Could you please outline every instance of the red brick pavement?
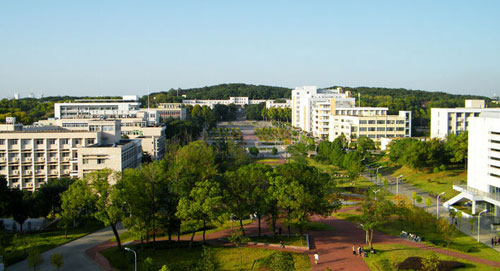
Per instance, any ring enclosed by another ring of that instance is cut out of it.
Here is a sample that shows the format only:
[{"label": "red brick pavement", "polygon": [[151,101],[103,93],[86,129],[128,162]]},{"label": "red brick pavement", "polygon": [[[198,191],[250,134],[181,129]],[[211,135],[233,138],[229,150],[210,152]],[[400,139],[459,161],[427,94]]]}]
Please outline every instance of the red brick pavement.
[{"label": "red brick pavement", "polygon": [[[319,216],[315,216],[311,219],[316,222],[320,222],[328,224],[336,229],[332,231],[316,231],[310,232],[310,238],[311,250],[307,252],[311,261],[312,270],[323,270],[327,267],[333,270],[337,270],[348,271],[346,270],[360,271],[369,270],[368,266],[361,257],[352,255],[352,246],[364,245],[365,237],[365,233],[358,225],[345,220],[333,217],[324,218]],[[490,266],[496,269],[500,267],[500,263],[444,249],[429,246],[425,244],[410,241],[378,232],[376,232],[374,238],[374,244],[387,243],[397,243],[434,251],[441,254],[447,255]],[[107,260],[98,253],[100,251],[115,245],[115,243],[104,243],[96,247],[90,249],[85,252],[107,270],[112,270]],[[231,228],[220,232],[212,233],[207,235],[207,241],[211,243],[216,243],[220,245],[227,245],[217,239],[230,236]],[[256,235],[258,231],[257,221],[244,227],[248,235]],[[289,249],[265,247],[267,249],[281,250],[301,253],[305,252]],[[262,224],[262,234],[271,234],[264,221]],[[319,256],[319,263],[315,265],[314,258],[316,252]],[[195,240],[201,240],[201,234],[196,234]],[[180,239],[188,240],[190,236],[185,236]],[[285,226],[282,233],[286,234]],[[346,208],[343,211],[349,210],[353,208]]]}]

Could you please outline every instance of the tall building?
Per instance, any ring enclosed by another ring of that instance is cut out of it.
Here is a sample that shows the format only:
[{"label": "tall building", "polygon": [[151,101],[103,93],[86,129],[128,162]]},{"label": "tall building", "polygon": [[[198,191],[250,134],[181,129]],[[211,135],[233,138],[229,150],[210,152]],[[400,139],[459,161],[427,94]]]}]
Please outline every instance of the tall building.
[{"label": "tall building", "polygon": [[458,134],[464,131],[469,131],[469,121],[474,117],[479,117],[482,112],[500,112],[500,108],[485,108],[485,100],[465,100],[465,107],[461,108],[431,108],[431,138],[445,139],[450,134]]},{"label": "tall building", "polygon": [[0,174],[5,176],[10,187],[28,190],[35,190],[52,178],[71,177],[83,177],[89,172],[103,168],[109,168],[121,172],[124,168],[139,166],[142,157],[140,140],[121,140],[121,125],[120,120],[89,120],[85,122],[64,123],[60,126],[28,126],[12,123],[0,125]]},{"label": "tall building", "polygon": [[448,201],[444,205],[448,207],[460,201],[467,200],[472,201],[472,214],[478,213],[478,209],[488,209],[489,213],[499,217],[500,213],[500,112],[485,111],[481,113],[481,117],[474,117],[469,120],[468,149],[468,160],[467,185],[454,185],[453,188],[461,193]]},{"label": "tall building", "polygon": [[307,86],[303,87],[298,87],[292,91],[292,124],[307,132],[309,132],[320,139],[332,141],[343,133],[349,141],[355,141],[360,137],[365,136],[380,142],[381,138],[411,137],[411,111],[400,111],[398,115],[388,115],[388,108],[382,107],[356,107],[355,98],[351,97],[350,91],[345,92],[340,88],[332,90],[320,89],[314,86]]}]

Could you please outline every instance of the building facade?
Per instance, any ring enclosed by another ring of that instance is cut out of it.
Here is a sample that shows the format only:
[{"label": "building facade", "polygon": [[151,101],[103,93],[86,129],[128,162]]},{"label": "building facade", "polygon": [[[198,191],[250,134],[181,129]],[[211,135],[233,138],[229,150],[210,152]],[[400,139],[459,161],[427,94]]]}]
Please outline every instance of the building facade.
[{"label": "building facade", "polygon": [[183,120],[186,118],[186,109],[183,105],[182,103],[160,103],[159,105],[156,109],[159,115],[159,116],[162,121],[168,118],[171,118]]},{"label": "building facade", "polygon": [[[81,154],[90,151],[105,157],[105,160],[101,160],[100,167],[109,168],[120,171],[127,167],[134,167],[141,163],[141,142],[137,140],[121,140],[120,120],[87,120],[87,123],[78,122],[68,123],[63,126],[24,126],[17,124],[0,124],[0,175],[5,175],[9,187],[30,190],[35,190],[52,178],[71,177],[83,177],[88,170],[89,166],[83,164]],[[136,156],[127,156],[127,160],[122,158],[123,154],[130,155],[132,148],[136,151]]]},{"label": "building facade", "polygon": [[454,185],[453,188],[461,193],[444,204],[448,207],[462,200],[472,201],[472,213],[476,214],[483,209],[487,209],[489,214],[496,216],[500,216],[500,112],[490,112],[482,112],[480,117],[471,118],[469,122],[468,147],[468,160],[467,185]]},{"label": "building facade", "polygon": [[400,111],[398,115],[388,115],[388,108],[378,107],[356,107],[355,99],[351,95],[349,91],[345,92],[340,88],[331,90],[321,89],[313,86],[297,87],[292,92],[292,125],[312,134],[320,139],[332,141],[343,133],[349,141],[355,141],[360,137],[365,136],[379,142],[382,138],[411,137],[411,111]]},{"label": "building facade", "polygon": [[445,139],[450,133],[455,135],[469,130],[469,121],[474,117],[479,117],[482,112],[500,112],[500,108],[485,108],[485,100],[465,100],[465,107],[461,108],[431,108],[431,138]]}]

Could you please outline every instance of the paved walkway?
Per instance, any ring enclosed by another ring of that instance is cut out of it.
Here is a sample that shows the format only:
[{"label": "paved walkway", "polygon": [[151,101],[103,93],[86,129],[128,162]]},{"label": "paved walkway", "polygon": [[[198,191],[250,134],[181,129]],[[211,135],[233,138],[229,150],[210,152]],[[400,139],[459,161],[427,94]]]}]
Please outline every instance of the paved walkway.
[{"label": "paved walkway", "polygon": [[[108,227],[63,245],[42,253],[43,263],[39,270],[40,271],[52,271],[56,269],[50,264],[50,256],[56,253],[62,254],[64,264],[61,270],[64,271],[88,271],[103,270],[96,262],[89,258],[84,252],[88,249],[94,247],[114,237],[113,233],[110,227]],[[8,271],[24,271],[29,270],[28,265],[26,260],[25,260],[7,268]],[[119,231],[123,233],[123,230]]]},{"label": "paved walkway", "polygon": [[[409,184],[400,182],[399,185],[396,185],[396,178],[390,175],[385,175],[382,170],[378,171],[388,180],[389,184],[388,191],[394,194],[398,193],[407,197],[411,200],[411,195],[415,192],[423,198],[422,203],[415,203],[415,205],[426,210],[428,212],[437,216],[436,203],[436,197],[432,196],[425,192]],[[488,220],[483,216],[481,216],[481,226],[480,239],[482,243],[500,252],[500,246],[492,247],[491,244],[491,238],[497,235],[496,231],[492,232],[490,228]],[[460,227],[456,226],[457,229],[477,240],[477,222],[473,225],[473,229],[471,230],[468,218],[462,218],[461,225]],[[444,201],[439,201],[439,216],[446,219],[451,223],[451,219],[449,216],[449,210],[442,205]],[[361,175],[376,184],[376,177],[371,178],[368,174],[363,174]],[[432,202],[431,206],[425,206],[425,198],[430,198]],[[381,184],[379,179],[379,186]]]}]

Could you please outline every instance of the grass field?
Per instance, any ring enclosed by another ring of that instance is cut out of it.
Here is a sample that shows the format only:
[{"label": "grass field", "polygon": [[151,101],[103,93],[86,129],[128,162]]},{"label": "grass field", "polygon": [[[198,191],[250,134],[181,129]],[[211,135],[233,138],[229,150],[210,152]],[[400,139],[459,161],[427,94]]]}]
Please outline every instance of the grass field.
[{"label": "grass field", "polygon": [[260,236],[250,237],[250,242],[266,243],[271,244],[279,244],[282,240],[286,246],[292,246],[307,247],[307,241],[305,236],[299,237],[301,236],[292,236],[288,237],[287,235],[284,235],[280,236]]},{"label": "grass field", "polygon": [[[498,252],[482,243],[478,243],[475,239],[458,231],[457,231],[454,237],[452,237],[452,244],[448,247],[439,246],[439,247],[466,254],[477,257],[500,262],[500,256]],[[379,231],[396,236],[400,234],[401,230],[417,233],[416,234],[423,237],[425,243],[429,245],[437,247],[436,243],[440,243],[444,239],[441,234],[436,231],[434,225],[428,224],[424,224],[420,229],[413,231],[409,230],[407,225],[403,225],[401,221],[396,219],[392,218],[388,219],[386,223],[378,228]],[[356,210],[352,210],[348,212],[339,213],[333,214],[337,217],[348,220],[355,223],[360,223],[360,212]],[[378,244],[374,243],[374,247],[378,249]],[[468,225],[462,225],[465,227]]]},{"label": "grass field", "polygon": [[[432,253],[430,251],[416,248],[400,244],[381,244],[376,247],[377,254],[370,254],[365,260],[371,270],[389,271],[397,269],[394,266],[409,257],[425,257]],[[472,270],[479,271],[494,270],[494,268],[489,266],[479,264],[448,256],[440,254],[436,254],[440,260],[452,260],[464,263],[467,265],[463,268],[453,269],[458,271],[465,270]],[[369,251],[368,246],[364,250]]]},{"label": "grass field", "polygon": [[[155,251],[149,248],[140,251],[137,246],[138,256],[138,266],[141,267],[143,260],[148,257],[152,258],[154,263],[158,268],[165,264],[168,265],[183,266],[185,270],[190,270],[193,264],[197,263],[201,257],[203,249],[199,246],[191,248],[184,247],[179,249],[173,246],[169,248],[160,248]],[[240,270],[240,249],[232,247],[210,247],[217,266],[217,270]],[[115,269],[125,271],[133,271],[133,254],[122,251],[120,251],[115,247],[103,251],[102,255],[108,259]],[[248,248],[243,247],[241,250],[243,257],[243,270],[251,270],[255,260],[261,259],[270,255],[275,251],[266,249]],[[294,253],[293,257],[295,265],[295,270],[301,271],[310,270],[311,266],[307,254],[298,254]],[[258,270],[254,266],[254,270]]]},{"label": "grass field", "polygon": [[4,244],[4,263],[8,266],[20,261],[26,258],[30,250],[35,249],[41,252],[46,251],[74,240],[80,238],[97,230],[103,227],[101,223],[96,222],[84,227],[69,230],[67,238],[66,239],[64,230],[54,229],[46,232],[17,234],[9,233],[0,233],[1,244]]}]

